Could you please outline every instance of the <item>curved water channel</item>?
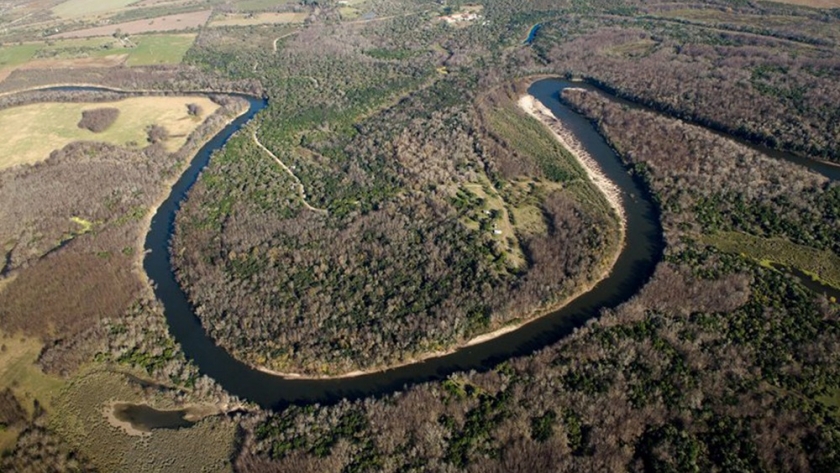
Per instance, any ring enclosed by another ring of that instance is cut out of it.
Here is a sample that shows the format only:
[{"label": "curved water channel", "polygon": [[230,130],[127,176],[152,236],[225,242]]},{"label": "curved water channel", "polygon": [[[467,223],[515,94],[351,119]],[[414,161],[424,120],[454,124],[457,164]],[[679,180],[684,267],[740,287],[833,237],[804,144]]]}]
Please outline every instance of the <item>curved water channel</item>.
[{"label": "curved water channel", "polygon": [[[176,214],[182,201],[215,150],[221,148],[230,136],[268,104],[262,99],[248,98],[251,108],[202,147],[172,189],[167,199],[157,210],[146,238],[144,268],[155,285],[155,294],[162,301],[171,333],[202,373],[214,379],[230,393],[268,408],[280,408],[293,403],[331,403],[346,398],[352,399],[387,394],[417,383],[441,379],[456,371],[486,370],[514,356],[526,355],[559,340],[598,314],[602,308],[615,306],[629,299],[646,283],[660,259],[664,245],[657,213],[645,189],[629,175],[614,152],[586,119],[572,111],[559,101],[559,92],[568,87],[594,88],[583,84],[556,79],[544,79],[534,83],[528,90],[558,117],[600,164],[604,172],[620,188],[627,218],[626,243],[610,275],[589,291],[558,311],[533,321],[512,332],[482,343],[461,349],[451,354],[380,372],[350,378],[330,379],[286,379],[257,370],[235,359],[206,334],[172,271],[169,248]],[[763,153],[803,165],[833,180],[840,179],[839,167],[744,143]],[[71,89],[104,90],[109,89],[84,87]]]},{"label": "curved water channel", "polygon": [[154,217],[145,244],[147,252],[143,267],[155,284],[155,293],[163,303],[171,332],[189,358],[199,367],[200,371],[214,379],[232,394],[266,407],[279,408],[292,403],[332,403],[344,398],[354,399],[398,391],[409,385],[444,378],[453,372],[488,369],[512,357],[529,354],[564,337],[593,317],[604,307],[614,307],[634,295],[648,279],[661,256],[663,244],[657,213],[645,191],[626,171],[619,159],[587,120],[561,104],[558,99],[559,89],[577,85],[566,81],[544,80],[536,82],[529,91],[553,111],[599,162],[605,173],[621,190],[627,219],[626,244],[610,275],[591,290],[556,312],[533,321],[514,331],[480,344],[461,349],[451,354],[383,371],[355,377],[335,379],[287,379],[257,370],[235,359],[206,334],[172,271],[169,247],[176,212],[212,152],[222,146],[227,139],[264,106],[261,101],[252,101],[250,110],[203,147],[173,188],[170,195]]},{"label": "curved water channel", "polygon": [[[483,343],[463,348],[451,354],[388,370],[350,378],[326,379],[286,379],[257,370],[235,359],[208,336],[194,314],[186,296],[175,279],[170,262],[169,244],[176,212],[212,152],[222,146],[225,140],[265,105],[262,101],[252,101],[250,110],[201,149],[154,218],[145,245],[148,253],[143,266],[156,284],[155,293],[164,305],[171,332],[189,358],[194,361],[202,373],[214,379],[231,393],[265,407],[278,409],[290,404],[317,403],[332,403],[345,398],[352,399],[387,394],[417,383],[442,379],[455,372],[488,369],[512,357],[526,355],[557,341],[598,314],[602,308],[616,306],[636,294],[647,281],[661,257],[664,244],[657,212],[646,190],[630,176],[618,157],[587,119],[560,103],[559,94],[564,88],[578,87],[582,84],[555,79],[544,79],[534,83],[528,90],[558,117],[599,163],[605,173],[621,190],[627,219],[626,243],[610,275],[589,291],[559,310],[529,323],[516,330]],[[840,179],[840,168],[752,145],[761,152],[802,164],[832,179]]]}]

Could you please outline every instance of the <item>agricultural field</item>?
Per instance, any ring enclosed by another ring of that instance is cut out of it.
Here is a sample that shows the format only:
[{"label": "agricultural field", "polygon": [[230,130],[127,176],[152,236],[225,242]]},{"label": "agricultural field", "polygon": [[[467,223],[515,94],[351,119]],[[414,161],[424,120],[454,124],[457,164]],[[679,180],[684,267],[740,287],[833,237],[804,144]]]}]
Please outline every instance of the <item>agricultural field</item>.
[{"label": "agricultural field", "polygon": [[233,4],[238,11],[246,12],[253,11],[263,11],[281,8],[285,8],[289,5],[297,4],[299,2],[284,0],[244,0],[242,1],[237,1]]},{"label": "agricultural field", "polygon": [[78,38],[105,36],[109,36],[118,32],[130,35],[153,32],[164,32],[188,30],[196,29],[206,24],[213,10],[204,10],[193,12],[162,16],[154,18],[130,21],[121,23],[66,32],[50,36],[51,39]]},{"label": "agricultural field", "polygon": [[81,38],[77,39],[51,40],[45,43],[27,43],[20,45],[0,47],[0,71],[9,72],[17,68],[32,69],[92,66],[111,67],[118,65],[139,66],[161,64],[179,64],[184,55],[194,42],[196,34],[151,34],[134,36],[130,38],[118,39],[111,37]]},{"label": "agricultural field", "polygon": [[245,26],[269,24],[283,24],[302,23],[309,14],[305,12],[266,12],[262,13],[250,13],[246,14],[238,13],[227,13],[214,18],[210,22],[209,26],[213,27],[228,26]]},{"label": "agricultural field", "polygon": [[[16,134],[10,136],[0,144],[0,170],[19,164],[31,164],[46,159],[51,152],[75,141],[97,141],[124,146],[145,146],[147,139],[147,127],[155,124],[168,129],[169,137],[165,143],[167,150],[174,151],[183,144],[187,135],[199,125],[204,117],[214,112],[219,106],[207,98],[181,96],[177,97],[136,97],[110,103],[41,103],[12,108],[0,111],[0,128],[19,130]],[[121,112],[114,124],[102,133],[96,133],[77,127],[83,111],[104,107],[117,107]],[[188,116],[187,104],[196,103],[202,108],[202,117]]]},{"label": "agricultural field", "polygon": [[52,9],[53,13],[58,16],[65,19],[71,19],[107,13],[126,7],[137,1],[135,0],[68,0],[58,5]]},{"label": "agricultural field", "polygon": [[0,69],[12,69],[25,63],[32,59],[35,54],[42,48],[42,45],[36,44],[21,44],[19,45],[3,45],[0,49]]}]

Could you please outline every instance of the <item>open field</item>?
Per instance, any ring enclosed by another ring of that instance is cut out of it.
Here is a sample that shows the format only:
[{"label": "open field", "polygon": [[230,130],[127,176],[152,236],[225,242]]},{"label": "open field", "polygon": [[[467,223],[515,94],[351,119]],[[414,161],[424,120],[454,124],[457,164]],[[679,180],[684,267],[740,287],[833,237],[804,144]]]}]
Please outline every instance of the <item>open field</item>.
[{"label": "open field", "polygon": [[774,0],[779,3],[784,3],[802,6],[807,6],[815,8],[840,8],[840,0]]},{"label": "open field", "polygon": [[275,12],[267,12],[265,13],[244,14],[238,13],[231,13],[222,15],[211,20],[209,26],[243,26],[269,24],[281,24],[300,23],[304,21],[309,14],[305,12],[285,12],[281,13]]},{"label": "open field", "polygon": [[76,18],[105,13],[123,8],[135,2],[137,0],[69,0],[56,6],[52,10],[56,15],[65,18]]},{"label": "open field", "polygon": [[50,39],[95,37],[113,35],[117,30],[129,34],[138,34],[150,32],[162,32],[194,29],[204,25],[211,15],[211,9],[202,11],[171,15],[148,19],[138,20],[62,33],[50,37]]},{"label": "open field", "polygon": [[0,48],[0,69],[11,68],[25,63],[31,59],[41,47],[41,45],[35,44],[23,44],[19,45],[5,45]]},{"label": "open field", "polygon": [[254,11],[269,10],[295,3],[298,2],[271,0],[245,0],[243,1],[239,1],[234,4],[238,11]]},{"label": "open field", "polygon": [[[159,125],[168,129],[170,137],[166,142],[166,148],[173,152],[182,145],[187,135],[199,125],[204,117],[214,112],[219,107],[207,97],[135,97],[115,102],[101,103],[41,103],[12,108],[0,111],[0,128],[18,130],[15,134],[7,137],[0,146],[0,170],[19,164],[29,164],[47,159],[51,152],[75,141],[99,141],[119,145],[137,144],[143,146],[146,142],[146,128],[151,125]],[[109,129],[101,133],[95,133],[77,127],[83,110],[114,106],[120,110],[121,114]],[[189,103],[199,104],[203,111],[203,117],[190,117],[186,111]]]},{"label": "open field", "polygon": [[760,262],[769,262],[794,267],[832,286],[840,288],[840,257],[830,251],[822,251],[805,246],[796,244],[780,238],[762,238],[737,232],[724,232],[713,235],[702,236],[701,242],[715,246],[724,251],[732,253],[738,253]]},{"label": "open field", "polygon": [[44,374],[35,363],[44,344],[33,337],[13,336],[0,331],[0,346],[6,347],[0,351],[0,390],[11,388],[18,400],[29,413],[33,412],[35,398],[44,407],[49,410],[53,397],[64,384],[60,378]]},{"label": "open field", "polygon": [[195,39],[195,34],[176,34],[174,35],[151,35],[132,38],[136,45],[129,54],[127,65],[131,66],[135,66],[159,64],[177,64],[181,62],[188,49],[191,47]]},{"label": "open field", "polygon": [[134,36],[126,40],[119,40],[112,37],[75,38],[60,40],[51,40],[45,43],[29,43],[0,47],[0,78],[17,69],[44,69],[94,67],[112,67],[120,65],[136,66],[162,64],[177,64],[181,62],[184,55],[194,42],[196,34],[154,34]]},{"label": "open field", "polygon": [[[193,426],[176,430],[155,430],[143,437],[142,441],[110,423],[107,417],[108,408],[115,402],[140,403],[148,402],[148,397],[135,385],[128,383],[125,375],[93,366],[73,378],[62,391],[57,401],[57,407],[51,419],[51,425],[76,448],[91,459],[102,471],[230,471],[229,459],[233,446],[235,424],[223,418],[215,417],[206,418]],[[165,398],[159,398],[150,403],[154,408],[167,409],[178,407]]]}]

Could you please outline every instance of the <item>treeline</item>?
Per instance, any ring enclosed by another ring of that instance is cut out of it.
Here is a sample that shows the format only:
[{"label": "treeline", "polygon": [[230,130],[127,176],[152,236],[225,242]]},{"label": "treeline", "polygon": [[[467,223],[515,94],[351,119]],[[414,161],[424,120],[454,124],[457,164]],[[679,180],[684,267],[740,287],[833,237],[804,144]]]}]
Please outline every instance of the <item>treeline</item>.
[{"label": "treeline", "polygon": [[740,231],[762,237],[781,237],[800,244],[840,253],[840,221],[836,218],[840,209],[840,185],[797,165],[771,158],[696,126],[689,125],[651,112],[631,109],[616,103],[598,93],[567,89],[562,97],[582,113],[593,119],[601,130],[636,170],[646,176],[657,175],[652,184],[662,207],[669,210],[663,218],[673,220],[672,226],[680,231],[674,233],[675,240],[669,243],[678,246],[680,237],[695,232]]},{"label": "treeline", "polygon": [[[578,17],[571,22],[549,22],[538,46],[549,66],[559,73],[584,77],[625,97],[685,119],[776,148],[823,159],[840,160],[840,94],[832,79],[840,69],[834,45],[816,47],[766,36],[709,28],[702,25],[684,24],[650,18],[637,22]],[[755,24],[761,24],[761,16],[754,16]]]},{"label": "treeline", "polygon": [[516,236],[530,258],[523,274],[508,269],[501,250],[488,234],[465,229],[451,200],[457,188],[483,175],[484,162],[496,159],[483,152],[474,114],[448,101],[447,108],[436,108],[446,98],[437,85],[406,98],[399,105],[356,124],[352,134],[313,133],[302,150],[277,151],[285,161],[295,152],[309,162],[289,160],[305,185],[309,201],[329,209],[327,216],[307,211],[296,201],[290,177],[251,142],[247,132],[234,139],[205,173],[178,218],[174,255],[179,277],[198,307],[198,313],[211,335],[242,359],[281,370],[334,373],[393,363],[458,343],[561,298],[594,274],[606,252],[615,245],[614,225],[608,217],[576,203],[572,192],[550,193],[539,203],[552,229],[545,235]]},{"label": "treeline", "polygon": [[696,236],[708,230],[702,196],[741,192],[749,204],[720,210],[740,231],[764,234],[750,225],[752,206],[769,199],[779,215],[805,214],[790,224],[807,234],[807,211],[833,192],[824,179],[787,162],[773,160],[699,128],[648,112],[621,107],[593,93],[570,91],[563,95],[596,122],[625,160],[646,179],[660,204],[666,240],[666,258],[642,292],[616,309],[603,311],[598,319],[561,342],[528,356],[508,361],[485,373],[458,373],[442,383],[428,383],[385,398],[342,403],[330,407],[304,406],[254,417],[245,423],[246,432],[237,464],[238,471],[404,471],[413,469],[487,471],[831,471],[840,456],[840,418],[824,397],[840,393],[840,368],[834,356],[840,342],[840,306],[812,293],[782,273],[697,243]]}]

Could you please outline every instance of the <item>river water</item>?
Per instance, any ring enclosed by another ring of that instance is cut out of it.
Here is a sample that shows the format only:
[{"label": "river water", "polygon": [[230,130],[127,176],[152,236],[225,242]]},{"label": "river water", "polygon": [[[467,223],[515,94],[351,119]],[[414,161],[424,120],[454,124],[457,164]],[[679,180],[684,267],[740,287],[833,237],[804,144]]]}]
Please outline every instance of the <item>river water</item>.
[{"label": "river water", "polygon": [[[278,409],[293,403],[333,403],[345,398],[352,399],[389,394],[417,383],[443,379],[454,372],[489,369],[512,357],[525,355],[556,342],[600,313],[601,309],[616,306],[636,294],[649,278],[661,257],[664,245],[657,212],[646,190],[629,175],[617,156],[589,122],[560,102],[559,94],[565,87],[582,87],[582,84],[555,79],[545,79],[534,83],[528,90],[558,117],[599,163],[605,173],[621,190],[627,219],[626,243],[610,275],[591,290],[561,309],[502,336],[440,357],[376,373],[351,378],[315,380],[305,379],[286,379],[256,370],[237,360],[208,337],[172,271],[169,248],[175,216],[183,200],[214,152],[223,146],[230,136],[267,105],[262,99],[249,99],[250,109],[202,147],[174,186],[169,196],[154,216],[145,244],[144,268],[155,285],[155,294],[162,301],[171,333],[202,373],[214,379],[230,393],[268,408]],[[840,168],[748,144],[755,149],[775,157],[796,162],[835,180],[840,179]]]},{"label": "river water", "polygon": [[627,217],[626,244],[610,275],[591,290],[557,311],[492,340],[461,349],[451,354],[376,373],[343,379],[287,379],[256,370],[237,360],[207,336],[172,271],[169,249],[175,215],[182,201],[215,150],[220,148],[233,133],[265,106],[261,100],[252,100],[249,111],[225,129],[199,151],[153,219],[145,244],[147,252],[143,267],[155,284],[155,295],[162,301],[171,333],[200,371],[214,379],[230,393],[268,408],[280,408],[293,403],[332,403],[344,398],[354,399],[387,394],[417,383],[443,379],[456,371],[487,370],[512,357],[525,355],[557,341],[598,314],[602,308],[615,306],[633,296],[649,278],[661,257],[663,244],[657,213],[646,191],[626,171],[619,159],[587,120],[571,111],[558,100],[558,90],[577,84],[556,80],[541,80],[528,89],[567,125],[587,150],[601,165],[605,173],[621,190]]}]

